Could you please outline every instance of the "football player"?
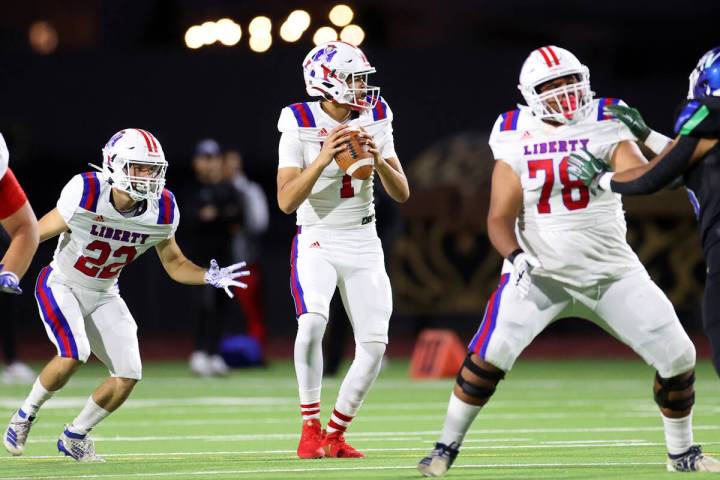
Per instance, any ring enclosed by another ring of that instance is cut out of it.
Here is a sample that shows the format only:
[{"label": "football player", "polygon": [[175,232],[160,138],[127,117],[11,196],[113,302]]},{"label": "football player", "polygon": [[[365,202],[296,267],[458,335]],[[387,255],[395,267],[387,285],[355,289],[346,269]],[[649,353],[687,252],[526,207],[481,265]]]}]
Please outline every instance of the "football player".
[{"label": "football player", "polygon": [[[713,349],[713,365],[720,375],[720,283],[720,182],[718,166],[720,162],[720,87],[720,46],[704,54],[690,75],[687,100],[681,107],[674,126],[676,138],[672,145],[649,163],[622,172],[612,173],[609,165],[587,151],[579,152],[571,162],[575,162],[575,174],[587,184],[601,189],[626,195],[637,195],[653,193],[666,186],[679,176],[683,178],[690,199],[698,219],[707,271],[707,275],[703,306],[703,324]],[[655,138],[664,145],[668,145],[670,141],[647,126],[637,110],[622,106],[613,112],[617,118],[629,127],[638,140],[646,144]]]},{"label": "football player", "polygon": [[39,241],[38,224],[34,213],[22,188],[9,167],[9,153],[3,137],[0,133],[0,223],[9,235],[11,239],[11,243],[0,263],[0,292],[16,294],[22,293],[19,283],[20,279],[26,272],[37,249]]},{"label": "football player", "polygon": [[571,52],[551,45],[532,51],[521,69],[519,88],[527,104],[498,117],[489,141],[495,158],[488,223],[489,240],[505,259],[498,289],[490,297],[481,326],[469,345],[468,356],[460,369],[450,400],[442,433],[432,452],[419,462],[418,469],[426,476],[442,476],[450,467],[471,424],[525,347],[553,320],[569,316],[585,318],[600,325],[639,354],[656,372],[652,391],[662,417],[668,454],[667,469],[671,471],[720,471],[720,462],[703,454],[693,442],[691,419],[694,400],[695,348],[682,327],[668,299],[654,283],[626,241],[626,227],[620,196],[605,191],[592,196],[585,184],[568,172],[568,155],[585,148],[621,171],[646,163],[629,128],[610,118],[606,108],[621,101],[613,98],[595,98],[590,88],[589,71]]},{"label": "football player", "polygon": [[[368,85],[368,77],[375,71],[362,51],[353,45],[337,41],[319,45],[308,53],[302,64],[307,93],[319,101],[294,103],[282,110],[278,124],[281,133],[277,179],[277,198],[280,209],[286,214],[297,213],[297,232],[291,247],[290,284],[298,327],[294,350],[294,356],[303,425],[297,454],[300,458],[339,457],[361,457],[365,456],[344,441],[344,433],[357,413],[379,370],[388,339],[388,327],[392,309],[391,288],[384,266],[383,251],[376,231],[373,198],[373,179],[378,177],[391,197],[398,202],[405,202],[409,196],[408,183],[395,151],[392,130],[393,114],[378,88]],[[321,383],[323,366],[321,344],[328,318],[329,305],[336,287],[340,293],[354,331],[356,347],[354,360],[342,384],[326,430],[321,432],[320,415]],[[344,148],[348,129],[365,129],[360,135],[374,157],[374,175],[366,180],[355,179],[344,173],[332,159]]]},{"label": "football player", "polygon": [[59,353],[44,367],[26,399],[13,415],[3,438],[4,447],[15,456],[23,453],[28,434],[40,407],[59,390],[88,358],[91,352],[109,368],[110,376],[92,394],[79,414],[62,432],[57,443],[57,450],[81,462],[101,461],[88,432],[123,403],[141,377],[141,365],[135,321],[119,293],[118,277],[123,267],[154,246],[166,272],[174,281],[191,285],[209,284],[223,289],[231,296],[229,286],[245,286],[236,278],[247,275],[240,263],[221,269],[213,259],[209,269],[200,268],[184,256],[174,238],[179,221],[179,211],[173,194],[164,187],[167,164],[159,141],[148,131],[137,129],[125,129],[115,134],[103,148],[103,165],[100,173],[90,172],[74,176],[63,189],[56,207],[39,221],[41,242],[60,235],[52,263],[41,271],[37,281],[35,295],[46,332]]}]

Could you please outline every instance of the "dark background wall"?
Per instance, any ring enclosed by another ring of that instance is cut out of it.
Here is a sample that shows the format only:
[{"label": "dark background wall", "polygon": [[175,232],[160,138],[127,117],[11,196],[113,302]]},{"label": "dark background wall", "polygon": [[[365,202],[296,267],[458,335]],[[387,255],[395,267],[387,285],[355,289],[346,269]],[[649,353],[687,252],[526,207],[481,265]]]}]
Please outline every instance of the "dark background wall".
[{"label": "dark background wall", "polygon": [[[263,184],[271,202],[271,227],[263,242],[268,323],[276,335],[291,335],[295,327],[287,284],[289,246],[295,218],[281,214],[274,204],[278,114],[283,106],[306,98],[299,63],[311,47],[311,31],[324,23],[332,2],[228,1],[84,1],[76,2],[5,2],[0,22],[0,130],[9,142],[12,164],[39,216],[52,208],[64,183],[75,173],[86,170],[88,162],[100,163],[100,149],[113,133],[128,126],[151,130],[161,141],[169,161],[168,184],[171,189],[188,182],[193,144],[206,135],[243,152],[248,173]],[[497,115],[521,101],[516,85],[520,66],[530,50],[549,43],[571,49],[590,69],[593,89],[600,95],[619,97],[641,110],[650,124],[660,131],[669,132],[675,108],[687,91],[687,76],[702,53],[719,43],[716,29],[720,8],[717,1],[665,2],[595,2],[385,1],[349,2],[358,12],[358,22],[368,31],[362,47],[378,70],[376,81],[395,112],[396,147],[409,172],[425,151],[462,132],[484,139]],[[192,325],[187,316],[187,288],[167,280],[153,253],[125,269],[120,285],[144,332],[185,331]],[[247,22],[258,13],[270,16],[278,24],[293,8],[310,10],[314,22],[300,43],[289,45],[276,38],[270,51],[258,55],[247,48]],[[243,24],[244,36],[238,47],[207,47],[194,52],[186,49],[181,38],[189,25],[228,16]],[[446,321],[469,332],[479,311],[421,312],[401,302],[393,329],[400,334],[414,332],[418,318],[427,323]],[[59,48],[51,55],[34,54],[27,43],[27,28],[35,20],[48,20],[58,29]],[[662,230],[670,245],[684,241],[693,230],[674,231],[675,222],[688,220],[689,210],[654,211],[653,217],[671,226]],[[28,332],[41,332],[31,294],[21,299]],[[32,278],[50,259],[53,245],[43,244],[24,286],[30,292]],[[423,184],[414,190],[419,195],[403,211],[406,220],[416,214],[432,185]],[[687,322],[696,322],[697,304],[684,299]],[[477,290],[478,298],[486,298],[492,283],[485,282]],[[477,259],[495,254],[484,244]],[[640,249],[646,233],[632,239]],[[462,208],[458,199],[450,201],[450,208]],[[480,226],[471,231],[476,238],[483,234]],[[476,224],[482,225],[483,213],[478,210]],[[672,285],[674,277],[660,286]]]}]

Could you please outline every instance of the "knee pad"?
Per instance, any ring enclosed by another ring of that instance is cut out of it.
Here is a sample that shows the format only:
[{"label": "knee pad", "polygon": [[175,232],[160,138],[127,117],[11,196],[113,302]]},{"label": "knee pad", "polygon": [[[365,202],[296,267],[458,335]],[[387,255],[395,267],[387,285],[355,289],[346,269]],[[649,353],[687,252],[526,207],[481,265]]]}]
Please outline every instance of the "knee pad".
[{"label": "knee pad", "polygon": [[326,318],[319,314],[315,313],[305,313],[298,317],[298,328],[296,341],[311,342],[322,340],[327,323]]},{"label": "knee pad", "polygon": [[[473,362],[469,353],[456,377],[456,383],[466,395],[481,400],[487,399],[494,394],[497,384],[504,378],[505,373],[501,371],[495,372],[484,369]],[[469,381],[462,376],[463,367],[468,369],[473,374],[482,379],[482,383],[474,382]]]},{"label": "knee pad", "polygon": [[366,362],[379,368],[383,358],[386,348],[386,344],[379,342],[363,342],[356,345],[356,351],[355,355],[356,359],[361,357]]},{"label": "knee pad", "polygon": [[663,378],[656,372],[654,389],[654,397],[655,401],[660,408],[680,412],[691,409],[694,404],[695,398],[694,386],[695,376],[694,370],[671,378]]}]

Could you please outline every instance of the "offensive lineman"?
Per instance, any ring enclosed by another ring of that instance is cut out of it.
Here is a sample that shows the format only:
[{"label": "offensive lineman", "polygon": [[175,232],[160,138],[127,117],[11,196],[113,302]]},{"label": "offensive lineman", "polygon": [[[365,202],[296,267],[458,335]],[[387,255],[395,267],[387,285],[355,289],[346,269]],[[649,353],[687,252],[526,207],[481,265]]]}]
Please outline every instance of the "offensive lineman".
[{"label": "offensive lineman", "polygon": [[10,236],[11,243],[0,263],[0,292],[16,294],[22,293],[19,283],[20,279],[25,274],[37,249],[39,241],[38,225],[37,220],[24,192],[9,166],[9,153],[3,137],[0,133],[0,223]]},{"label": "offensive lineman", "polygon": [[59,353],[45,366],[28,396],[12,417],[3,439],[4,446],[12,455],[22,455],[29,431],[41,406],[59,390],[88,358],[91,352],[106,365],[111,375],[89,397],[84,408],[70,425],[66,425],[56,445],[60,452],[82,462],[102,461],[88,432],[124,402],[141,376],[141,366],[135,322],[119,292],[117,279],[124,266],[152,247],[156,250],[166,272],[174,281],[191,285],[209,284],[224,289],[231,296],[228,286],[245,286],[235,278],[249,274],[240,270],[244,262],[220,269],[213,259],[209,271],[195,265],[183,255],[174,238],[179,221],[179,211],[172,192],[164,188],[167,164],[159,141],[151,133],[138,129],[125,129],[115,134],[104,147],[102,173],[90,172],[74,176],[63,189],[56,207],[40,220],[40,241],[60,235],[52,263],[41,271],[37,281],[35,295],[47,334]]},{"label": "offensive lineman", "polygon": [[[319,45],[310,51],[302,65],[307,92],[310,96],[321,97],[320,101],[292,104],[282,110],[278,124],[281,134],[277,180],[277,198],[280,209],[287,214],[297,211],[297,234],[292,242],[290,283],[298,325],[294,354],[303,426],[297,453],[299,458],[344,457],[360,458],[365,456],[344,441],[344,432],[356,414],[379,371],[388,338],[388,326],[392,309],[391,288],[384,266],[383,253],[375,227],[373,197],[373,178],[378,175],[388,193],[396,202],[405,202],[409,196],[408,183],[394,148],[391,123],[393,116],[385,100],[379,96],[379,88],[367,86],[368,75],[375,72],[360,48],[338,41]],[[354,332],[356,347],[355,358],[342,384],[326,432],[321,431],[320,416],[321,382],[323,369],[321,343],[328,319],[329,304],[336,287],[339,289]],[[354,179],[344,173],[332,159],[343,149],[347,128],[364,128],[363,137],[374,157],[375,174],[367,180]]]},{"label": "offensive lineman", "polygon": [[[577,176],[589,185],[596,184],[598,188],[626,195],[650,194],[669,184],[678,176],[682,176],[698,220],[707,270],[703,307],[703,326],[713,348],[713,366],[720,376],[720,261],[720,208],[718,166],[720,162],[720,147],[717,142],[720,137],[720,46],[703,55],[690,76],[688,99],[681,107],[675,123],[676,142],[667,150],[647,164],[618,173],[605,173],[609,167],[599,159],[591,158],[589,152],[579,152],[575,166]],[[625,107],[617,110],[617,118],[628,125],[638,139],[646,144],[654,140],[664,146],[671,140],[648,128],[637,110]]]},{"label": "offensive lineman", "polygon": [[609,98],[593,99],[587,68],[570,52],[551,45],[532,51],[521,69],[519,87],[528,105],[500,115],[489,139],[496,161],[493,174],[488,226],[490,240],[505,260],[498,289],[490,297],[483,320],[472,342],[450,399],[443,431],[432,452],[417,465],[425,476],[442,476],[450,467],[473,420],[522,351],[552,320],[569,316],[582,317],[599,324],[629,346],[656,370],[653,392],[663,420],[668,456],[668,471],[720,471],[720,462],[702,454],[699,446],[693,444],[692,417],[695,350],[667,298],[653,282],[625,240],[626,228],[620,197],[607,192],[592,197],[584,183],[568,175],[568,155],[585,147],[620,171],[646,163],[629,130],[622,123],[610,120],[605,108],[621,101]]}]

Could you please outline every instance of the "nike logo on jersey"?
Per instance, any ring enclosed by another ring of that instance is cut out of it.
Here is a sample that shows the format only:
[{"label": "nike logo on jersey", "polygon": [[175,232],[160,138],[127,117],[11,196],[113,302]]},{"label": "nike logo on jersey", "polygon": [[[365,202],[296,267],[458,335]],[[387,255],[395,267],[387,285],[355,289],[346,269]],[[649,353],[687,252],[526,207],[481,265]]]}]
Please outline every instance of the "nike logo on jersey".
[{"label": "nike logo on jersey", "polygon": [[93,224],[89,233],[94,236],[119,241],[135,244],[145,244],[150,235],[113,228],[104,226],[100,226]]},{"label": "nike logo on jersey", "polygon": [[534,155],[550,153],[559,153],[574,152],[580,149],[586,149],[590,140],[586,138],[585,139],[561,140],[557,141],[541,142],[533,144],[529,144],[523,145],[524,151],[524,155]]}]

